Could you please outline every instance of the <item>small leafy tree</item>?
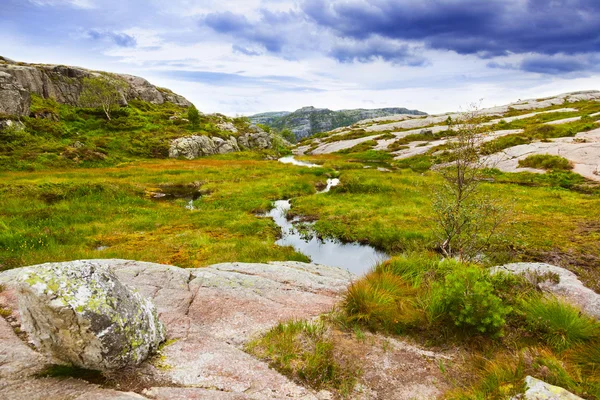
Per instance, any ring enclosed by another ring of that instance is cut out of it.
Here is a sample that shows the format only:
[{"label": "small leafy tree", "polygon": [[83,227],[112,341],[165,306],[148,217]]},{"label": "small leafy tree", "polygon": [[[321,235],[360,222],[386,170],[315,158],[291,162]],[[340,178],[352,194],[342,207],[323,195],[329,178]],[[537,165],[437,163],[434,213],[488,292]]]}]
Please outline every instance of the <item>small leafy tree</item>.
[{"label": "small leafy tree", "polygon": [[480,185],[484,178],[484,168],[491,166],[481,152],[481,145],[489,128],[484,125],[477,107],[473,105],[470,110],[464,113],[456,121],[449,119],[450,126],[455,136],[448,141],[452,161],[438,170],[443,182],[434,189],[433,205],[435,228],[439,248],[446,257],[458,257],[463,260],[470,260],[489,248],[501,232],[503,225],[509,220],[510,210],[506,206],[486,195],[481,191]]},{"label": "small leafy tree", "polygon": [[200,122],[200,114],[197,108],[192,104],[189,108],[188,111],[188,119],[193,128],[199,127],[198,126]]},{"label": "small leafy tree", "polygon": [[281,131],[280,134],[284,139],[293,144],[297,142],[297,139],[295,135],[291,130],[286,128]]},{"label": "small leafy tree", "polygon": [[79,98],[79,103],[85,107],[101,107],[109,121],[111,120],[111,112],[119,103],[122,98],[122,92],[127,89],[127,84],[122,80],[102,75],[104,76],[94,76],[83,79],[83,89]]}]

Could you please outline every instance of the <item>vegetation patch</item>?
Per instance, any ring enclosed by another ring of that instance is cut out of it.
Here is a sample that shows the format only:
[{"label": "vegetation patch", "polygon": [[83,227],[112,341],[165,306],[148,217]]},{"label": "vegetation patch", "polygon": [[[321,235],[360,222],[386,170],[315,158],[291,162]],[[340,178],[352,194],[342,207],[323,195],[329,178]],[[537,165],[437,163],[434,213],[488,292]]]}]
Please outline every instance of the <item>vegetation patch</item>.
[{"label": "vegetation patch", "polygon": [[295,380],[307,385],[317,390],[326,389],[332,389],[345,397],[352,392],[360,374],[359,369],[348,360],[340,360],[335,351],[335,347],[329,331],[323,322],[290,321],[285,323],[281,323],[262,336],[247,344],[246,349],[249,353],[268,362],[271,367]]},{"label": "vegetation patch", "polygon": [[573,165],[566,159],[560,156],[555,155],[541,154],[537,154],[535,155],[531,155],[524,159],[518,161],[518,167],[525,167],[538,169],[551,170],[558,170],[567,171],[573,169]]}]

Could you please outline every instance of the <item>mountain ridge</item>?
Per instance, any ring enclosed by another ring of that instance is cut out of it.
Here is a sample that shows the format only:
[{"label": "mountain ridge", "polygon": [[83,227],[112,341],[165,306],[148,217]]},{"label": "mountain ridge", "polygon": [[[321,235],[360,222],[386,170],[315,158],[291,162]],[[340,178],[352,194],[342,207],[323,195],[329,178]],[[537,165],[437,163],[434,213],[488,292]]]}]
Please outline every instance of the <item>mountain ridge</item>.
[{"label": "mountain ridge", "polygon": [[417,115],[427,115],[427,113],[417,110],[413,110],[401,107],[391,107],[372,109],[363,109],[365,108],[351,109],[333,110],[326,108],[317,108],[313,106],[306,106],[292,112],[288,111],[278,111],[255,114],[248,117],[253,124],[263,124],[276,129],[281,130],[288,129],[293,132],[297,139],[301,139],[317,133],[351,125],[361,120],[400,114]]}]

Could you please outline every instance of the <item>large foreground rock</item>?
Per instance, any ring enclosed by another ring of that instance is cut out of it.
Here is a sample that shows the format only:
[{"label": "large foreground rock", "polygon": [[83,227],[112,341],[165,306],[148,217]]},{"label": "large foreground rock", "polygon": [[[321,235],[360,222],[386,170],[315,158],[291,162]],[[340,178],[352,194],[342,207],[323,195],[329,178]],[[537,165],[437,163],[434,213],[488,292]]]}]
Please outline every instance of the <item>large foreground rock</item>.
[{"label": "large foreground rock", "polygon": [[[45,361],[41,354],[34,351],[15,335],[9,324],[17,325],[18,312],[7,319],[0,318],[0,397],[19,400],[108,399],[203,400],[324,399],[334,398],[327,392],[316,392],[294,382],[245,352],[244,347],[250,340],[281,322],[293,319],[310,319],[331,310],[355,276],[342,269],[298,262],[275,262],[267,264],[230,263],[195,269],[186,269],[144,262],[120,260],[94,260],[111,268],[122,282],[138,290],[153,301],[167,330],[167,341],[159,356],[145,362],[135,370],[140,384],[133,389],[139,394],[129,393],[131,386],[121,385],[123,392],[106,389],[75,379],[37,378],[32,375],[44,368]],[[363,373],[360,383],[350,397],[357,400],[416,399],[430,400],[441,396],[450,386],[439,368],[440,363],[463,358],[455,349],[441,353],[426,350],[402,340],[367,334],[365,341],[357,341],[352,333],[332,333],[337,346],[360,365]],[[0,284],[7,288],[0,293],[0,307],[16,307],[16,292],[14,282],[23,272],[24,268],[0,273]]]},{"label": "large foreground rock", "polygon": [[[339,295],[353,279],[353,275],[341,269],[297,262],[282,262],[267,264],[223,264],[197,269],[183,269],[171,266],[124,260],[96,260],[92,262],[109,267],[123,283],[135,288],[153,301],[167,330],[168,344],[162,349],[160,360],[141,364],[139,371],[147,382],[143,397],[156,399],[316,399],[317,394],[293,382],[243,351],[243,345],[256,335],[285,320],[311,318],[331,309],[339,299]],[[0,398],[32,400],[36,399],[139,398],[136,394],[117,392],[97,387],[78,380],[61,381],[55,378],[36,378],[31,376],[45,367],[45,360],[40,354],[32,350],[14,334],[7,321],[0,319]],[[29,268],[23,268],[0,273],[0,284],[6,288],[0,294],[0,306],[17,309],[17,289],[15,283]],[[80,260],[61,265],[81,265]]]},{"label": "large foreground rock", "polygon": [[70,263],[47,264],[21,270],[18,281],[19,306],[23,327],[36,347],[61,362],[72,364],[84,368],[100,370],[109,370],[138,365],[157,349],[160,343],[165,340],[165,329],[158,319],[156,309],[150,301],[127,287],[103,264],[96,262],[77,261]]},{"label": "large foreground rock", "polygon": [[[531,282],[537,284],[540,288],[563,298],[567,301],[581,308],[581,310],[597,319],[600,319],[600,295],[583,285],[583,284],[573,272],[563,268],[544,263],[532,263],[524,262],[522,263],[515,263],[494,267],[492,271],[501,271],[516,274],[522,274]],[[558,281],[551,279],[540,279],[540,277],[549,278],[552,274]]]}]

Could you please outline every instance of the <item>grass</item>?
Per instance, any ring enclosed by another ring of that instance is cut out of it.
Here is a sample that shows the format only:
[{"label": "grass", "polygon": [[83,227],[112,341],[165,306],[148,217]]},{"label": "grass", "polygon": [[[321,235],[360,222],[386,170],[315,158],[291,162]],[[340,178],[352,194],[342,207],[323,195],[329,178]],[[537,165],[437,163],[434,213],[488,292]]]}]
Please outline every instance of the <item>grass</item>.
[{"label": "grass", "polygon": [[526,299],[521,307],[521,309],[530,328],[539,334],[541,339],[549,346],[559,353],[579,344],[584,343],[593,339],[600,339],[600,324],[593,319],[582,314],[579,309],[555,298],[545,298],[535,297],[530,299]]},{"label": "grass", "polygon": [[328,389],[333,390],[345,397],[351,393],[360,375],[359,369],[348,361],[343,362],[336,358],[335,347],[327,328],[322,322],[291,321],[285,323],[281,323],[262,336],[247,344],[246,349],[249,353],[268,362],[271,367],[295,380],[307,385],[317,390]]},{"label": "grass", "polygon": [[459,365],[459,373],[453,390],[446,394],[447,399],[505,399],[522,392],[525,375],[532,375],[549,383],[563,387],[585,398],[594,399],[600,397],[600,351],[600,324],[574,307],[542,294],[522,277],[504,274],[490,275],[488,270],[476,265],[467,265],[456,261],[442,260],[432,254],[413,253],[394,258],[378,266],[376,270],[352,284],[345,295],[337,320],[350,331],[357,332],[362,328],[386,333],[407,335],[424,344],[451,345],[464,348],[469,355],[468,359]]},{"label": "grass", "polygon": [[[327,169],[301,169],[280,163],[238,159],[239,155],[228,155],[191,161],[170,160],[140,163],[114,168],[108,168],[29,172],[2,172],[0,191],[0,263],[4,269],[45,262],[92,258],[126,258],[172,264],[184,267],[196,267],[228,261],[308,260],[291,248],[274,245],[280,233],[272,220],[256,216],[270,209],[272,200],[313,194],[317,183],[325,182]],[[187,200],[159,201],[148,198],[145,191],[164,185],[186,185],[195,182],[201,183],[199,190],[207,194],[194,201],[195,211],[185,210]]]},{"label": "grass", "polygon": [[373,330],[381,330],[398,333],[402,332],[403,327],[411,324],[420,319],[417,309],[413,303],[416,299],[416,290],[401,278],[389,272],[373,272],[350,286],[343,302],[343,307],[347,314],[349,323],[357,323]]},{"label": "grass", "polygon": [[45,99],[32,94],[31,115],[19,118],[25,126],[25,130],[11,129],[0,131],[0,170],[35,170],[76,167],[100,167],[113,166],[123,162],[153,158],[167,158],[171,139],[189,135],[205,135],[226,138],[239,135],[249,130],[249,121],[243,118],[236,118],[232,120],[235,127],[240,131],[236,134],[220,130],[218,125],[223,119],[217,115],[202,115],[198,126],[193,126],[184,120],[187,115],[187,109],[170,103],[157,105],[137,100],[130,101],[128,106],[115,111],[111,121],[106,120],[102,111],[59,104],[51,98]]},{"label": "grass", "polygon": [[526,158],[519,161],[518,166],[532,168],[548,170],[560,170],[567,171],[573,169],[573,165],[566,159],[562,157],[553,155],[543,154],[534,154],[536,155],[531,155]]},{"label": "grass", "polygon": [[[519,127],[524,127],[524,132],[522,133],[503,136],[488,142],[483,145],[483,154],[492,154],[514,146],[531,143],[536,140],[546,140],[554,138],[575,136],[577,133],[589,131],[600,126],[597,122],[584,120],[558,125],[550,125],[538,124],[528,125],[528,120],[519,120]],[[512,125],[499,127],[499,129],[515,129]]]}]

